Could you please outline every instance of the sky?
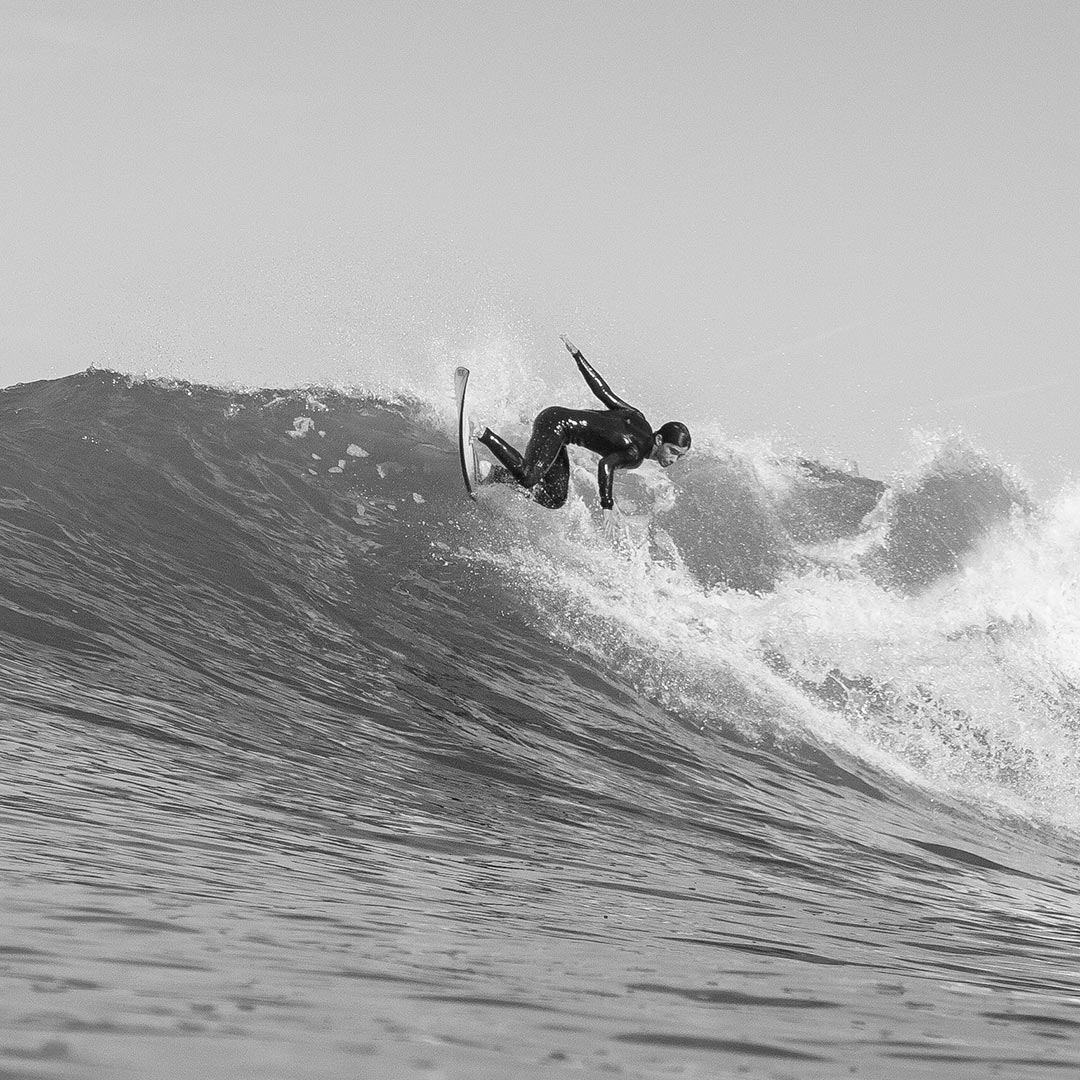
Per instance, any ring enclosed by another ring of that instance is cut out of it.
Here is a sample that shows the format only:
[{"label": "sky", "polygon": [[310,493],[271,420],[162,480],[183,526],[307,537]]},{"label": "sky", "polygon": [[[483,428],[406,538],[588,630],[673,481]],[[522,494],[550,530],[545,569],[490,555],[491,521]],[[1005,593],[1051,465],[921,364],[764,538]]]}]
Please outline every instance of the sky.
[{"label": "sky", "polygon": [[1071,1],[677,0],[364,0],[213,0],[0,0],[0,386],[98,367],[264,386],[406,380],[476,349],[511,357],[551,382],[554,403],[587,404],[557,334],[566,332],[619,392],[658,424],[671,417],[739,439],[764,439],[827,459],[855,459],[868,476],[903,470],[917,431],[958,431],[1044,489],[1080,475],[1080,4]]}]

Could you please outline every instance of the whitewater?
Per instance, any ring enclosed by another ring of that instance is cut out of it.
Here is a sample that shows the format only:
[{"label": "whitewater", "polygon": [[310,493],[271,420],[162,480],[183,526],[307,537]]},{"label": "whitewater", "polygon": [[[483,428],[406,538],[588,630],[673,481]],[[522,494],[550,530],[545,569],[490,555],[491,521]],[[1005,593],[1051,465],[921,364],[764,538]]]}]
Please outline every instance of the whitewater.
[{"label": "whitewater", "polygon": [[[685,462],[663,473],[652,462],[615,480],[628,534],[614,547],[599,533],[592,456],[575,454],[569,505],[547,512],[506,486],[466,499],[456,459],[448,366],[443,391],[218,388],[97,371],[0,390],[0,1074],[3,1078],[546,1078],[550,1077],[1015,1078],[1076,1075],[1080,1067],[1080,579],[1080,489],[1070,485],[1039,501],[1004,467],[956,436],[926,437],[901,475],[884,479],[704,431]],[[491,425],[521,446],[531,417],[511,387],[481,380],[474,402]]]}]

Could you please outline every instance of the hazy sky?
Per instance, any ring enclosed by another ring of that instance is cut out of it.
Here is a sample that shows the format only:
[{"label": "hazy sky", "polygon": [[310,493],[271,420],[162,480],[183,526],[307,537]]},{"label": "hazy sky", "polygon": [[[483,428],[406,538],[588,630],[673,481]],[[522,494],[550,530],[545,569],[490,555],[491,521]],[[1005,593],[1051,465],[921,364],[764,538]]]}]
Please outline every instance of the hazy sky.
[{"label": "hazy sky", "polygon": [[809,453],[855,458],[875,476],[904,465],[912,428],[964,428],[977,442],[1044,485],[1080,472],[1080,3],[1030,0],[812,2],[471,0],[0,2],[0,385],[100,366],[267,384],[394,376],[473,346],[513,350],[583,405],[556,333],[568,332],[613,384],[658,423],[674,415],[743,436],[777,436]]}]

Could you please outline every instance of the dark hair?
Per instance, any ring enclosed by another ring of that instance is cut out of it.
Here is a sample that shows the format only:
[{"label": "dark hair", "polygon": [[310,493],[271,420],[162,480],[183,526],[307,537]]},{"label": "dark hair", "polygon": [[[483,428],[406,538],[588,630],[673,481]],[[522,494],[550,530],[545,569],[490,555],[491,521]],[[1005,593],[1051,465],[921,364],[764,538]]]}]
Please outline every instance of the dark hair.
[{"label": "dark hair", "polygon": [[664,424],[655,434],[659,435],[661,442],[671,444],[684,449],[689,449],[691,445],[691,436],[688,428],[682,422],[671,421]]}]

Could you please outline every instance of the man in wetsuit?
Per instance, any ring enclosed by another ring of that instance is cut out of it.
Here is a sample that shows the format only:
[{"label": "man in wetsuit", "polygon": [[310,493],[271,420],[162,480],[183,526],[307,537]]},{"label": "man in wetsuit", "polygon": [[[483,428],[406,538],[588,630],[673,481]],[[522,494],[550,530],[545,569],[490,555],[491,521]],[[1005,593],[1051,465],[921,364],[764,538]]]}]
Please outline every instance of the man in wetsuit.
[{"label": "man in wetsuit", "polygon": [[534,501],[552,509],[561,507],[567,499],[570,473],[567,444],[575,444],[599,454],[598,482],[605,534],[613,535],[618,525],[612,492],[615,469],[635,469],[647,458],[653,458],[665,469],[688,452],[692,441],[686,425],[672,420],[654,432],[642,412],[617,397],[571,342],[561,336],[591,391],[604,404],[605,410],[576,410],[554,405],[538,413],[524,456],[487,427],[476,437],[503,465],[505,472],[494,469],[491,480],[517,483],[532,491]]}]

